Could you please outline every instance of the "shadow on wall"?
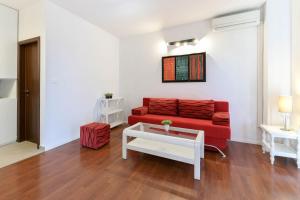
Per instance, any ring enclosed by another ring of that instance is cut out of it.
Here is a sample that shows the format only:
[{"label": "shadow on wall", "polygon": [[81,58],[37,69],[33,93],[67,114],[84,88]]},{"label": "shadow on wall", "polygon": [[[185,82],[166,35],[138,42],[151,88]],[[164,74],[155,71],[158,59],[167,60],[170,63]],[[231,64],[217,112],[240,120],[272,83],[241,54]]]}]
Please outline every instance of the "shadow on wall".
[{"label": "shadow on wall", "polygon": [[165,42],[169,42],[180,41],[186,39],[196,39],[199,41],[194,45],[186,45],[180,46],[178,47],[174,45],[172,46],[168,46],[166,51],[165,54],[168,55],[180,55],[193,53],[198,52],[208,52],[211,45],[211,41],[207,36],[211,33],[212,29],[211,25],[210,20],[200,22],[187,24],[175,27],[166,29],[162,31],[162,35],[164,39]]},{"label": "shadow on wall", "polygon": [[99,122],[101,119],[101,114],[100,116],[101,111],[101,107],[100,104],[101,106],[100,100],[102,99],[98,98],[94,106],[93,111],[93,120],[97,122]]},{"label": "shadow on wall", "polygon": [[212,29],[211,25],[210,20],[205,20],[207,21],[204,21],[193,23],[188,24],[166,29],[162,31],[163,38],[164,38],[166,42],[177,41],[183,40],[184,39],[188,39],[195,38],[199,40],[200,40],[210,33]]},{"label": "shadow on wall", "polygon": [[294,85],[293,106],[292,123],[292,124],[295,128],[299,128],[300,126],[300,114],[299,116],[300,110],[300,104],[297,102],[300,102],[300,80],[295,80]]}]

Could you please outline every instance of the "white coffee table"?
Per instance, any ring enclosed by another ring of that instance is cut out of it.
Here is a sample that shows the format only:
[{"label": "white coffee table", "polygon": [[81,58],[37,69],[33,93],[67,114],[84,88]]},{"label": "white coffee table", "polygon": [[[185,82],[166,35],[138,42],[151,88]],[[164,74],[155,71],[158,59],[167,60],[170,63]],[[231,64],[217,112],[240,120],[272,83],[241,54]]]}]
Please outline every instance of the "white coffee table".
[{"label": "white coffee table", "polygon": [[[201,158],[204,158],[204,131],[196,130],[174,127],[170,127],[170,129],[167,133],[162,125],[158,125],[143,123],[140,122],[123,130],[122,155],[123,159],[127,159],[127,149],[153,155],[174,160],[194,165],[194,178],[200,180],[200,174],[201,168],[200,166]],[[135,139],[128,141],[126,137],[132,137]]]}]

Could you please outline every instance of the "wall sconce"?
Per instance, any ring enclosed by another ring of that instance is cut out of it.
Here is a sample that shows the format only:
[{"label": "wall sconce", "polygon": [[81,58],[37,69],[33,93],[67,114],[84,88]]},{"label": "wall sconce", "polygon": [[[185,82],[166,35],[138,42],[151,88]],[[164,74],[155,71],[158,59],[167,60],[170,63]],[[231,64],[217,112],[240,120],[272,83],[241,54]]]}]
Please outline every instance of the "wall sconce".
[{"label": "wall sconce", "polygon": [[190,39],[188,39],[179,41],[175,41],[169,42],[166,44],[169,46],[176,46],[176,47],[188,45],[196,45],[198,42],[198,40],[194,38]]}]

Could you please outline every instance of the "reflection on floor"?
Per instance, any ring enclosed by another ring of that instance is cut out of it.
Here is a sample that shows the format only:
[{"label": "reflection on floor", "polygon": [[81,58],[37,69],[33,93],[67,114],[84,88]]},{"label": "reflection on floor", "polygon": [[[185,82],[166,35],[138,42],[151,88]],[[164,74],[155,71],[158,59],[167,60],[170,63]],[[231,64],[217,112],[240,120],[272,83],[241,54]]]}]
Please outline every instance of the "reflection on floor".
[{"label": "reflection on floor", "polygon": [[9,165],[20,161],[41,153],[45,151],[44,150],[43,148],[37,149],[37,145],[33,143],[25,141],[26,142],[16,143],[15,143],[0,147],[0,168],[4,167]]}]

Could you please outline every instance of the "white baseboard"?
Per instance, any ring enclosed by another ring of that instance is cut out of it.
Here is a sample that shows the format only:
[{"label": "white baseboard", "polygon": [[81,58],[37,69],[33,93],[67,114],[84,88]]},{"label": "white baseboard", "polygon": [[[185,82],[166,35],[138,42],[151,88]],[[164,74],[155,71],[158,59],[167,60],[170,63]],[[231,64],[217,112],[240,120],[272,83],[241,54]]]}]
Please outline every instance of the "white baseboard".
[{"label": "white baseboard", "polygon": [[252,144],[261,145],[261,142],[257,140],[249,139],[244,139],[236,138],[232,138],[231,141],[243,143]]},{"label": "white baseboard", "polygon": [[0,147],[5,146],[11,144],[16,143],[16,140],[11,140],[13,141],[9,141],[4,143],[0,143]]},{"label": "white baseboard", "polygon": [[63,141],[59,141],[58,143],[45,145],[46,144],[41,144],[41,147],[42,145],[45,149],[45,151],[48,151],[63,145],[71,142],[80,138],[81,137],[77,136],[76,137],[68,139]]}]

